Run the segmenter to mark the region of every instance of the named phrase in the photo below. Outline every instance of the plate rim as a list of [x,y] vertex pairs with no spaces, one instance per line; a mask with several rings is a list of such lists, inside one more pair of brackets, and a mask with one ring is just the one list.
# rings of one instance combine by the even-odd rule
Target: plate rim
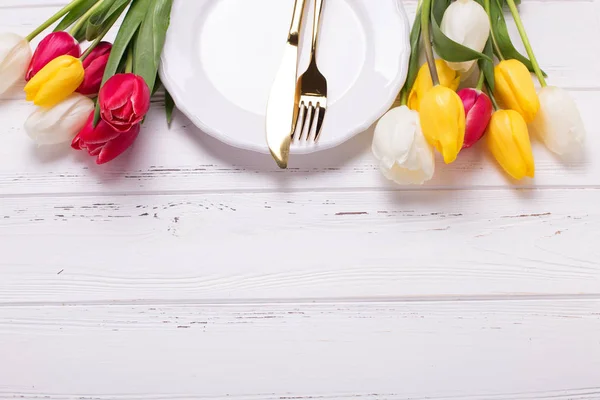
[[[165,72],[165,66],[167,63],[164,52],[161,55],[161,62],[159,66],[159,74],[161,81],[173,99],[176,107],[181,112],[197,127],[203,132],[227,145],[239,149],[251,151],[264,154],[269,154],[269,150],[265,140],[264,145],[260,145],[251,143],[242,143],[231,139],[230,135],[226,135],[217,128],[211,127],[201,120],[196,113],[191,110],[182,100],[180,94],[172,90],[176,85],[172,82],[171,77]],[[339,136],[339,139],[328,142],[324,146],[320,143],[314,146],[298,147],[292,146],[290,149],[290,154],[309,154],[337,147],[369,129],[391,108],[395,101],[397,96],[393,96],[382,105],[374,115],[379,115],[368,119],[374,119],[373,123],[366,121],[352,129],[349,130],[347,134]],[[396,3],[398,13],[404,23],[404,50],[401,55],[401,68],[395,78],[390,85],[390,91],[399,93],[406,81],[408,73],[409,61],[411,51],[410,40],[410,23],[405,9],[402,0],[389,0]]]

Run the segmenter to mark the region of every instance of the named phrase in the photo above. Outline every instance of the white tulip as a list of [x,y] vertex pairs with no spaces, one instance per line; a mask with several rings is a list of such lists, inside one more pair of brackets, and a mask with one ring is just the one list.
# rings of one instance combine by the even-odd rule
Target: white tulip
[[65,100],[55,106],[48,108],[39,108],[29,117],[25,123],[25,129],[28,135],[39,145],[49,145],[62,143],[71,141],[84,126],[91,113],[94,109],[94,102],[86,96],[76,93],[74,93]]
[[535,119],[530,125],[530,130],[545,143],[549,150],[565,158],[568,158],[579,155],[583,146],[585,140],[586,132],[579,110],[575,102],[568,92],[560,88],[552,86],[543,87],[539,92],[540,108]]
[[20,80],[24,79],[28,67],[32,57],[31,49],[28,41],[20,36],[12,33],[0,33],[0,96]]
[[[490,35],[490,23],[488,15],[482,6],[473,0],[457,0],[450,5],[445,11],[440,28],[444,34],[454,41],[479,52],[482,52]],[[469,71],[475,62],[471,61],[456,63],[448,62],[448,65],[453,69],[462,73]]]
[[432,178],[435,170],[435,159],[433,149],[426,140],[421,130],[419,114],[405,106],[401,106],[387,112],[376,125],[372,148],[372,152],[379,161],[381,171],[385,177],[399,184],[422,184]]

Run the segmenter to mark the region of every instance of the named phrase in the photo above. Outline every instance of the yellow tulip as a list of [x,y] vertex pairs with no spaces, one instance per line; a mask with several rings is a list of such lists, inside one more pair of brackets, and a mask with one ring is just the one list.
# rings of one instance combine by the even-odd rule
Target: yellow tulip
[[512,59],[501,61],[495,68],[495,88],[494,95],[503,107],[518,112],[524,118],[527,123],[533,122],[540,107],[540,102],[533,81],[531,74],[525,65],[517,60]]
[[443,155],[444,161],[448,164],[454,161],[462,148],[464,143],[465,131],[465,112],[463,104],[456,92],[444,86],[439,85],[434,87],[424,94],[420,104],[420,120],[423,133],[429,143],[433,146]]
[[59,103],[75,92],[83,81],[84,77],[84,70],[81,60],[68,55],[64,55],[58,57],[51,61],[34,76],[27,84],[24,89],[27,101],[33,101],[34,105],[45,107],[51,107]]
[[487,138],[488,147],[495,158],[502,167],[509,175],[518,180],[522,179],[527,176],[534,178],[535,170],[534,160],[527,125],[521,114],[513,110],[501,110],[494,113],[488,127]]
[[[421,66],[421,67],[409,95],[408,102],[408,108],[419,112],[421,100],[428,91],[433,88],[433,84],[430,71],[427,62]],[[439,59],[435,61],[441,86],[444,86],[456,91],[460,83],[460,75],[454,70],[447,65],[447,63]]]

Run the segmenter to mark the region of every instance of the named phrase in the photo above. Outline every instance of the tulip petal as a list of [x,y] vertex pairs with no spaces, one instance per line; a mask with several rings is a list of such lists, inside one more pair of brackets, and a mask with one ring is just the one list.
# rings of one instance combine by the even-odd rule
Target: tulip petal
[[[433,83],[427,62],[420,67],[420,68],[414,84],[409,94],[408,103],[408,107],[412,110],[419,111],[420,107],[420,103],[423,97],[429,90],[433,88]],[[454,91],[460,86],[460,76],[453,70],[442,60],[438,58],[435,62],[440,82],[440,85],[447,87]]]
[[25,87],[25,91],[27,96],[27,100],[32,101],[37,105],[43,107],[52,107],[65,99],[76,90],[83,80],[84,72],[81,61],[70,56],[60,56],[49,63],[32,78]]
[[0,96],[25,76],[26,70],[32,56],[29,42],[20,36],[12,33],[0,33]]
[[61,143],[70,141],[82,128],[85,124],[87,117],[93,112],[94,106],[93,101],[83,95],[77,94],[73,94],[63,101],[52,107],[44,108],[39,108],[25,121],[25,129],[28,135],[39,145],[48,145]]
[[109,79],[102,87],[99,94],[99,101],[102,119],[104,120],[115,129],[121,132],[127,132],[134,125],[142,121],[150,106],[150,92],[148,86],[142,78],[134,74],[129,73],[127,74],[118,74]]
[[81,50],[79,44],[69,33],[62,31],[58,32],[53,32],[47,35],[38,45],[34,53],[26,75],[26,80],[29,80],[38,72],[51,61],[56,58],[63,55],[69,55],[75,58],[79,58],[81,54]]
[[[85,72],[84,73],[84,79],[81,85],[79,86],[78,91],[83,94],[90,95],[98,93],[100,89],[104,73],[110,54],[105,54],[101,56],[88,63],[87,68],[84,63]],[[86,61],[88,60],[86,57]]]
[[535,119],[530,125],[531,132],[541,139],[549,150],[567,160],[572,161],[578,158],[581,154],[586,135],[586,130],[580,113],[576,103],[567,91],[558,87],[548,86],[540,90],[539,95],[541,107]]
[[463,105],[459,96],[452,90],[443,86],[438,85],[425,94],[421,103],[420,110],[420,119],[423,133],[430,144],[432,145],[443,155],[445,163],[449,164],[456,160],[459,152],[462,148],[464,142],[465,132],[465,114]]
[[501,61],[495,68],[496,89],[495,94],[499,102],[504,107],[519,112],[523,117],[527,123],[531,123],[534,119],[540,107],[539,99],[536,92],[531,74],[525,65],[519,61],[513,59]]
[[98,44],[88,55],[83,61],[83,65],[84,69],[86,69],[99,58],[109,55],[112,49],[112,44],[108,42],[103,41]]
[[534,161],[527,126],[522,116],[517,112],[513,110],[500,110],[493,114],[488,133],[488,144],[491,151],[498,162],[509,175],[518,180],[522,179],[527,176],[534,177],[535,171]]
[[100,165],[111,161],[123,153],[126,149],[130,147],[136,139],[140,131],[140,127],[139,124],[133,127],[129,132],[122,134],[115,139],[108,142],[102,149],[97,158],[96,163]]
[[97,156],[102,150],[106,143],[99,143],[97,144],[86,144],[86,148],[90,156]]
[[[490,23],[489,18],[484,8],[479,4],[473,0],[459,0],[450,4],[444,13],[440,28],[447,37],[464,46],[472,49],[478,52],[482,52],[490,34]],[[471,61],[448,63],[451,68],[462,73],[469,71],[475,63],[475,60]]]
[[387,112],[376,125],[372,148],[374,156],[378,159],[381,172],[388,179],[400,184],[422,184],[432,178],[435,167],[435,160],[432,147],[428,144],[421,131],[418,113],[409,109],[405,106],[401,106]]

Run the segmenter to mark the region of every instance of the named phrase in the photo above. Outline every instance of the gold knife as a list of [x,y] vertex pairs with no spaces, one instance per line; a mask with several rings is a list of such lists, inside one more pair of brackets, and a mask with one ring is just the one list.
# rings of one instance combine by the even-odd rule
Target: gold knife
[[287,169],[291,139],[298,116],[299,93],[296,86],[299,52],[299,41],[300,31],[306,0],[295,0],[293,16],[281,64],[270,93],[267,109],[266,122],[266,139],[271,153],[280,168]]

